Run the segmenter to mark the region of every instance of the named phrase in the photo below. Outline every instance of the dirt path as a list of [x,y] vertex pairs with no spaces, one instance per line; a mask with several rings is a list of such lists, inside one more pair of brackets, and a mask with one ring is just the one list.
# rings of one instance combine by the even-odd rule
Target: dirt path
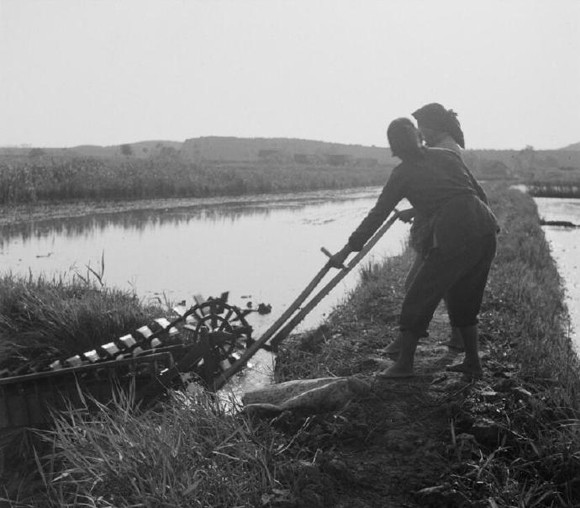
[[[462,474],[464,469],[463,459],[477,452],[472,434],[464,434],[464,428],[471,428],[473,421],[463,423],[464,414],[461,407],[469,393],[486,391],[494,375],[486,366],[485,344],[482,348],[485,372],[483,381],[471,382],[458,374],[445,372],[445,367],[460,360],[462,356],[450,352],[444,344],[449,338],[450,330],[444,306],[438,309],[429,329],[430,337],[422,340],[418,348],[415,361],[416,377],[399,380],[381,380],[373,375],[392,363],[382,350],[397,334],[396,324],[400,295],[398,279],[390,288],[378,284],[374,295],[372,286],[364,297],[365,305],[345,305],[330,321],[328,326],[309,336],[300,338],[281,353],[278,368],[279,380],[300,379],[328,376],[355,376],[369,382],[372,387],[369,397],[352,402],[338,414],[314,416],[309,420],[285,424],[287,431],[297,433],[296,444],[317,468],[318,475],[309,473],[297,487],[305,506],[348,508],[394,507],[403,508],[432,506],[443,507],[463,506],[466,498],[453,487],[454,469]],[[399,280],[405,269],[399,269]]]
[[363,441],[340,439],[331,453],[336,455],[335,468],[343,471],[346,481],[340,486],[340,500],[336,507],[410,507],[427,506],[430,502],[437,506],[445,506],[443,495],[431,492],[421,496],[417,493],[428,487],[437,487],[442,481],[441,474],[449,471],[449,461],[446,455],[451,449],[453,438],[451,425],[454,395],[470,386],[458,374],[445,374],[445,366],[458,359],[442,343],[447,340],[449,332],[446,317],[439,311],[430,329],[431,337],[423,341],[416,354],[416,377],[398,381],[374,379],[372,374],[390,363],[378,349],[368,355],[368,361],[361,364],[369,366],[359,373],[373,382],[372,396],[345,412],[353,411],[357,414],[346,417],[365,434]]

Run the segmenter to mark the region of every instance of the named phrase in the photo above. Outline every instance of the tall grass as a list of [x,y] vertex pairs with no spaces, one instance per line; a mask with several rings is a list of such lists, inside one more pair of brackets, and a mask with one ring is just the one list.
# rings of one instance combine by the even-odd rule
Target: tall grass
[[0,368],[14,369],[29,362],[57,358],[86,351],[139,327],[162,314],[162,309],[144,306],[134,293],[103,287],[92,277],[55,277],[49,280],[44,277],[22,277],[6,274],[0,277]]
[[221,196],[327,189],[334,189],[383,184],[386,180],[388,167],[360,167],[355,171],[350,167],[290,165],[256,163],[252,164],[198,164],[177,159],[107,159],[85,158],[62,159],[49,157],[28,160],[0,161],[0,205],[20,204],[51,201],[92,200],[96,201],[165,198]]
[[500,244],[488,286],[488,293],[482,310],[488,317],[489,332],[503,338],[501,346],[511,353],[522,367],[524,375],[535,380],[545,380],[553,385],[553,397],[562,396],[568,406],[580,409],[580,363],[570,340],[568,318],[565,307],[562,282],[538,219],[537,208],[530,197],[516,190],[503,190],[498,188],[491,196],[492,206],[496,211],[504,228],[499,238]]
[[268,428],[257,429],[245,418],[225,412],[220,404],[201,392],[194,397],[176,393],[172,401],[160,410],[139,414],[135,412],[129,398],[119,398],[110,406],[101,406],[96,414],[79,409],[56,417],[54,430],[44,434],[48,444],[46,456],[38,454],[36,462],[41,474],[35,490],[21,491],[19,496],[12,496],[12,506],[72,507],[179,507],[262,507],[262,497],[279,487],[275,474],[273,440],[268,438]]

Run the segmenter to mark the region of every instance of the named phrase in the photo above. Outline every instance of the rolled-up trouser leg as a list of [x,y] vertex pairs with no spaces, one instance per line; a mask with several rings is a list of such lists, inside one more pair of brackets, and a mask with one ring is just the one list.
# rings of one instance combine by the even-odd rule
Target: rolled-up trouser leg
[[452,326],[461,328],[473,326],[478,323],[477,317],[479,313],[489,273],[496,251],[496,239],[495,235],[489,235],[480,238],[478,243],[480,255],[473,266],[459,277],[456,281],[449,289],[446,295],[446,303]]
[[400,320],[400,327],[402,331],[408,330],[420,336],[425,334],[434,312],[443,297],[447,295],[447,303],[452,326],[470,326],[476,324],[487,276],[495,250],[495,236],[478,238],[460,251],[452,254],[444,254],[435,250],[424,260],[406,293],[402,306]]

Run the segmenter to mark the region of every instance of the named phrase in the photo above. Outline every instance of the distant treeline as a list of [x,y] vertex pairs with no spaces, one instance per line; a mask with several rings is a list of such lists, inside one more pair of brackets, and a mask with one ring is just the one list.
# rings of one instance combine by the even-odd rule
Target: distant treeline
[[383,184],[386,180],[391,168],[385,166],[353,167],[289,164],[221,164],[195,163],[178,159],[92,158],[57,159],[47,156],[7,161],[0,161],[0,205],[21,204],[43,201],[65,201],[88,200],[95,201],[190,197],[204,197],[301,191],[323,189],[334,189]]
[[546,181],[544,182],[534,181],[526,184],[528,193],[535,197],[575,198],[580,198],[580,181],[572,182],[555,182]]

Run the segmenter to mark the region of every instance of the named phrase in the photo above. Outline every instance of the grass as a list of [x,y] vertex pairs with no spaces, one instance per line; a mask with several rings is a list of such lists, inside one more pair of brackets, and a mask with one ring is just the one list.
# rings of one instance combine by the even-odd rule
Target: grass
[[53,434],[57,454],[51,457],[50,480],[51,500],[52,506],[77,506],[82,503],[86,506],[258,506],[262,494],[277,486],[271,470],[272,450],[254,437],[255,432],[248,421],[226,414],[216,402],[202,395],[192,399],[178,395],[161,411],[138,418],[120,402],[113,410],[104,407],[94,419],[84,420],[59,418]]
[[89,273],[86,277],[56,277],[52,279],[30,276],[26,278],[5,274],[0,279],[0,368],[14,368],[25,363],[60,357],[87,351],[113,338],[118,337],[162,314],[162,309],[144,306],[135,295],[129,292],[102,287]]
[[563,397],[565,404],[578,410],[580,401],[580,365],[567,333],[569,325],[563,301],[564,297],[561,279],[539,223],[536,206],[528,196],[517,191],[502,191],[492,195],[492,207],[497,211],[504,230],[488,288],[488,296],[484,301],[483,314],[492,318],[487,320],[490,334],[496,329],[504,340],[501,345],[522,367],[522,375],[537,382],[543,379],[555,386],[552,398]]
[[257,163],[253,164],[198,164],[177,158],[163,159],[118,159],[77,158],[61,159],[49,156],[25,160],[0,160],[0,205],[31,204],[39,202],[128,200],[164,198],[227,196],[327,189],[338,189],[383,184],[390,168],[380,166],[351,168],[320,165],[274,164]]
[[224,411],[223,406],[205,394],[199,393],[193,397],[175,393],[172,402],[144,414],[136,413],[128,397],[121,397],[109,406],[101,405],[96,413],[81,408],[56,417],[54,429],[44,433],[44,455],[36,454],[36,464],[42,475],[36,477],[36,489],[25,489],[11,496],[12,507],[109,507],[132,506],[149,507],[208,506],[251,507],[262,506],[262,495],[274,494],[280,486],[275,477],[273,440],[267,438],[268,428],[258,429],[248,420]]

